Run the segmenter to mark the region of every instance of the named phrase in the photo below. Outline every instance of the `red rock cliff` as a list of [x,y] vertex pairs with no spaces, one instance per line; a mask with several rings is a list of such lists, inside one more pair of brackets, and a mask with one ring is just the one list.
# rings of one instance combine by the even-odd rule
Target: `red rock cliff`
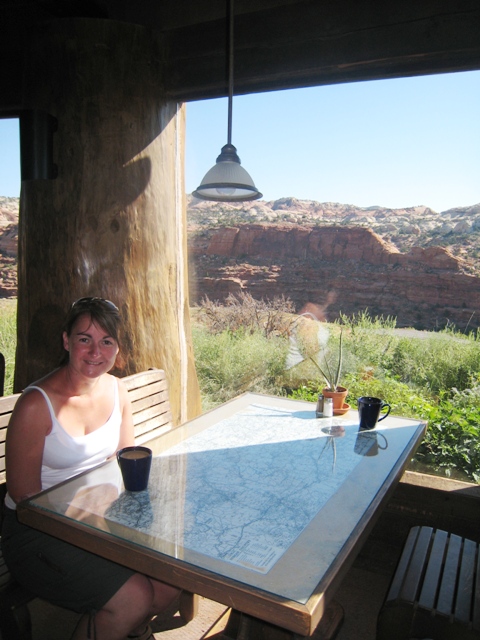
[[462,262],[444,249],[437,247],[413,249],[404,255],[369,229],[357,227],[306,227],[294,225],[246,224],[237,226],[203,231],[190,238],[192,304],[199,302],[205,295],[214,300],[223,300],[230,293],[246,290],[256,297],[271,298],[282,294],[291,298],[299,311],[308,303],[327,307],[328,319],[333,320],[341,312],[349,314],[368,309],[372,315],[396,316],[398,326],[412,326],[431,329],[443,327],[448,322],[452,322],[460,329],[480,326],[480,279],[463,272]]

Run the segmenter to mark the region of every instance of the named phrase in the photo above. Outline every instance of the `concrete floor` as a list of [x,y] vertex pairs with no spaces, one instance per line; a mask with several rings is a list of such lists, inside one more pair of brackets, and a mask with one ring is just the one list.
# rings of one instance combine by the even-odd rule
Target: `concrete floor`
[[[335,640],[375,640],[376,619],[384,599],[400,553],[398,546],[390,545],[371,536],[337,591],[336,598],[343,608],[345,614],[343,623]],[[164,625],[157,624],[153,628],[157,640],[197,640],[218,638],[218,635],[207,634],[209,630],[226,610],[226,606],[201,598],[198,615],[190,623],[184,625],[178,615],[171,619]],[[30,606],[33,625],[33,640],[68,640],[78,619],[77,615],[54,607],[37,599]]]

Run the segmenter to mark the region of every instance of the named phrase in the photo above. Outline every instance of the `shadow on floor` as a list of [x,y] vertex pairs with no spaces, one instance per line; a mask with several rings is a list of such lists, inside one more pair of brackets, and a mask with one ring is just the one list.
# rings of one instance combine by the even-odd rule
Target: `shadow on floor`
[[[374,640],[376,633],[376,622],[378,613],[382,605],[401,550],[397,544],[391,544],[374,536],[370,536],[352,567],[346,575],[338,590],[335,598],[343,607],[345,614],[343,623],[335,640]],[[201,640],[226,610],[226,606],[200,597],[199,614],[189,623],[184,625],[178,615],[164,624],[159,623],[153,626],[155,638],[163,640]],[[78,615],[53,606],[41,600],[35,600],[30,605],[33,627],[33,640],[68,640],[78,620]]]

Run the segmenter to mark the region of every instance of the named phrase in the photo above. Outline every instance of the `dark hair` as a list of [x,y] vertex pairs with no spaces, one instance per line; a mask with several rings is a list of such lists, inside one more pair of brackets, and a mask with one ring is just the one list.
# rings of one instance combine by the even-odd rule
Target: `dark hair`
[[[70,337],[74,325],[79,318],[84,315],[88,315],[92,322],[96,324],[106,331],[117,343],[121,350],[121,345],[120,336],[121,320],[118,307],[112,301],[97,297],[85,297],[79,299],[73,303],[64,321],[62,328],[62,337],[64,332]],[[60,364],[63,365],[67,363],[69,358],[69,353],[65,348]],[[117,354],[117,367],[122,359]]]

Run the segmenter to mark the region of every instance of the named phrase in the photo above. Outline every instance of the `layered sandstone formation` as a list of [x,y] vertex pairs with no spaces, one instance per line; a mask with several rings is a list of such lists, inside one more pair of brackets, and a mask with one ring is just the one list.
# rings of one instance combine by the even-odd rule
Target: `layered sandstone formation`
[[271,298],[282,294],[293,300],[298,312],[307,305],[325,311],[327,319],[334,320],[341,312],[348,315],[368,309],[371,315],[396,316],[398,326],[413,326],[417,328],[436,329],[453,322],[458,329],[480,327],[480,278],[467,273],[462,260],[440,247],[414,248],[407,253],[400,253],[395,247],[367,228],[357,227],[321,227],[266,223],[241,225],[200,231],[190,238],[192,303],[198,303],[204,295],[213,300],[224,300],[229,293],[247,291],[257,298]]
[[[439,214],[425,207],[389,211],[376,206],[366,209],[334,203],[316,203],[288,198],[269,203],[258,202],[229,205],[189,200],[189,241],[191,302],[196,305],[205,295],[214,300],[224,300],[229,293],[247,291],[257,298],[272,298],[281,294],[293,300],[298,312],[307,307],[333,321],[341,312],[349,315],[367,309],[372,315],[395,316],[398,325],[430,329],[443,328],[449,321],[460,329],[480,327],[480,283],[478,261],[480,246],[480,205],[455,209]],[[17,296],[16,263],[19,199],[0,197],[0,297]],[[452,251],[434,245],[447,242]],[[224,220],[231,220],[230,226],[218,227]]]
[[379,206],[364,207],[348,204],[302,200],[295,198],[283,198],[273,201],[254,201],[242,203],[219,203],[202,201],[189,197],[188,216],[190,226],[198,229],[215,227],[221,225],[234,226],[247,223],[253,224],[267,222],[278,224],[290,223],[303,225],[360,227],[373,230],[386,241],[391,243],[404,253],[415,247],[425,247],[442,246],[450,249],[453,254],[464,259],[464,267],[469,273],[480,275],[480,204],[454,208],[439,213],[424,205],[397,209],[391,209]]
[[17,296],[17,261],[18,229],[18,216],[19,198],[0,197],[0,298],[5,298]]

